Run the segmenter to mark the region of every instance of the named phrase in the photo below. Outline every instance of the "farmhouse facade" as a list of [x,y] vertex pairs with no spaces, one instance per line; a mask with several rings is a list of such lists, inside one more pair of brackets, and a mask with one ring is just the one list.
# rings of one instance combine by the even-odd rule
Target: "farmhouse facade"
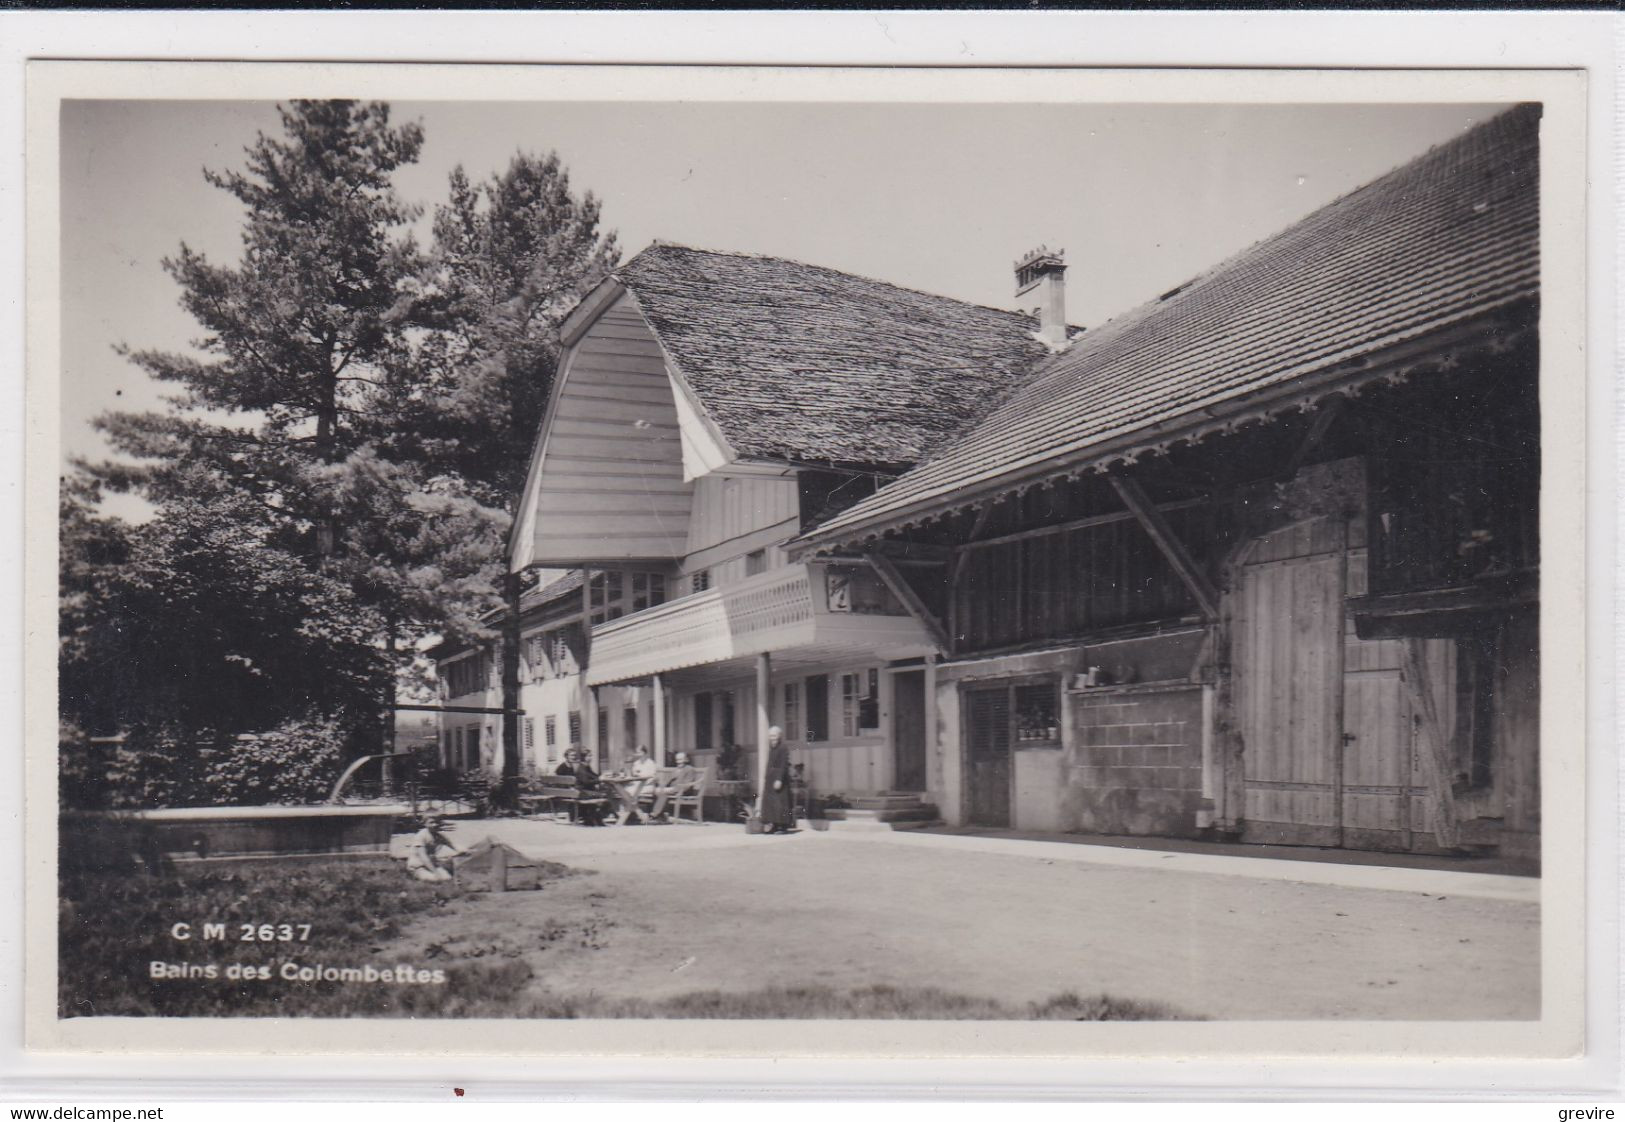
[[1084,332],[1065,324],[1063,257],[1040,250],[1016,262],[1019,294],[1039,307],[1036,320],[787,261],[654,245],[589,294],[564,327],[565,356],[535,453],[511,548],[510,566],[578,569],[580,709],[641,708],[656,753],[754,750],[777,723],[817,790],[919,793],[951,824],[1047,831],[1202,837],[1385,850],[1493,849],[1529,857],[1539,853],[1538,107],[1522,106],[1431,151],[1129,314]]

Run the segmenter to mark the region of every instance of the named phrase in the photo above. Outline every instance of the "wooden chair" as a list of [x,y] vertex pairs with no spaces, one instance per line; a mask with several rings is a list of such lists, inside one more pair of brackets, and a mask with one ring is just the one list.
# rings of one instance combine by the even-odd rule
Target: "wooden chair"
[[698,768],[696,778],[688,792],[679,792],[673,795],[669,803],[671,819],[674,823],[683,821],[682,810],[685,806],[692,807],[694,811],[693,823],[704,825],[703,812],[703,800],[710,768]]

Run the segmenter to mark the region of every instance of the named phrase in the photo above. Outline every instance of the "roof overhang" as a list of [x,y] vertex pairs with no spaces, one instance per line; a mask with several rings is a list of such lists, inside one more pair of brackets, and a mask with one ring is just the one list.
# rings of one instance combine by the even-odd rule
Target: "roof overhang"
[[1451,357],[1478,350],[1508,351],[1535,328],[1535,316],[1524,314],[1536,304],[1533,297],[1518,297],[1488,311],[1481,311],[1452,323],[1437,325],[1377,350],[1224,397],[1197,403],[1156,421],[1104,435],[1081,446],[1042,457],[974,487],[964,487],[943,495],[930,495],[894,508],[884,507],[885,488],[876,494],[881,505],[874,513],[848,519],[848,511],[786,544],[792,558],[806,558],[840,548],[853,548],[900,529],[931,522],[1055,478],[1106,472],[1133,464],[1143,456],[1166,453],[1175,444],[1192,444],[1291,412],[1309,410],[1328,397],[1350,395],[1375,382],[1396,384],[1449,363]]

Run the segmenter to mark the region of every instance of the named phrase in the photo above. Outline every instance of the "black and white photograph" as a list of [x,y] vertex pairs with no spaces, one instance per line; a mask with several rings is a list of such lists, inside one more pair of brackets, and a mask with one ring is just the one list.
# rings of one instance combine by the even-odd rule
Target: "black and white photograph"
[[666,96],[647,74],[636,96],[392,93],[159,96],[63,96],[54,108],[59,299],[54,812],[54,1021],[160,1026],[186,1019],[453,1022],[710,1022],[1221,1023],[1536,1025],[1575,997],[1552,989],[1549,825],[1583,804],[1583,729],[1553,738],[1586,664],[1547,613],[1579,602],[1542,561],[1578,547],[1580,405],[1553,389],[1549,239],[1555,147],[1551,105],[1515,93],[1343,96],[1354,84],[1172,100],[1151,76],[1113,96],[842,96]]

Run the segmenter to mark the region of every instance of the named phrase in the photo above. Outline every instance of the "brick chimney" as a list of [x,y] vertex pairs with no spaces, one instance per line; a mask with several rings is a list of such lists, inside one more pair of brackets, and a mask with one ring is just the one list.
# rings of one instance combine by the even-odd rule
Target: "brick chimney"
[[1024,303],[1024,309],[1032,309],[1038,321],[1037,337],[1052,350],[1061,350],[1067,345],[1068,333],[1066,319],[1064,277],[1065,270],[1064,249],[1053,252],[1041,245],[1014,263],[1017,299],[1033,293],[1033,298]]

